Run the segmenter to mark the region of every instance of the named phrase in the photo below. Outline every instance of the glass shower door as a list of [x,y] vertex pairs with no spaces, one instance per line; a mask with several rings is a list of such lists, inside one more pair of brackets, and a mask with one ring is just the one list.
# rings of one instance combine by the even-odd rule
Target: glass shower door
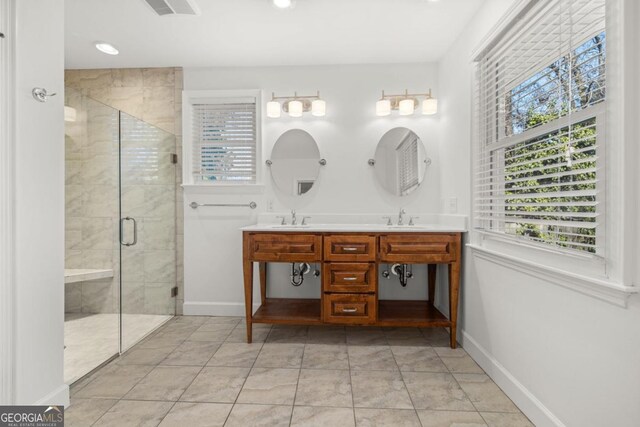
[[175,136],[125,113],[120,112],[120,253],[121,285],[121,350],[124,351],[162,324],[175,314],[176,260],[176,167],[174,160],[176,149]]
[[[65,88],[65,293],[65,326],[64,377],[65,383],[71,384],[118,354],[120,347],[120,327],[118,224],[118,183],[119,115],[117,110],[92,99],[77,90]],[[87,271],[93,271],[99,278],[88,280],[83,278]]]

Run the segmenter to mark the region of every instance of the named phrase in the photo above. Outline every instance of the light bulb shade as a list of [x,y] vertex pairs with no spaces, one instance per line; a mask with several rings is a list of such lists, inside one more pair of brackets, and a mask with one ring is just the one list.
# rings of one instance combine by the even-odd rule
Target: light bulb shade
[[413,99],[404,99],[399,102],[399,114],[404,116],[413,114],[414,112],[415,104]]
[[326,112],[326,104],[325,100],[317,99],[312,102],[312,115],[315,116],[320,117],[325,116]]
[[297,100],[293,100],[288,102],[288,111],[290,116],[293,117],[301,117],[303,113],[303,103]]
[[390,115],[391,111],[391,104],[390,100],[384,99],[376,102],[376,115],[379,116],[386,116]]
[[437,113],[438,103],[437,99],[435,98],[427,98],[429,99],[425,99],[422,103],[422,114],[427,115],[432,115]]
[[271,101],[267,103],[267,117],[272,118],[279,118],[281,115],[281,106],[279,102],[275,101]]
[[77,118],[77,112],[75,108],[67,106],[64,106],[64,118],[65,122],[75,122]]

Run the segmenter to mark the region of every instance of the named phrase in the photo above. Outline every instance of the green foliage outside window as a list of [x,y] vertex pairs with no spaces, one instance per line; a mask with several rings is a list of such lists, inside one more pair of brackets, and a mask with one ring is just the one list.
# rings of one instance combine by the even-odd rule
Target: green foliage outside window
[[[493,151],[494,158],[502,158],[504,169],[504,232],[524,236],[533,240],[588,252],[596,252],[597,197],[596,193],[597,163],[597,151],[603,147],[596,147],[598,125],[596,117],[587,119],[502,149]],[[587,41],[569,54],[562,57],[509,92],[505,101],[507,108],[506,134],[511,135],[522,133],[558,119],[572,112],[588,108],[605,99],[605,34],[601,33]]]

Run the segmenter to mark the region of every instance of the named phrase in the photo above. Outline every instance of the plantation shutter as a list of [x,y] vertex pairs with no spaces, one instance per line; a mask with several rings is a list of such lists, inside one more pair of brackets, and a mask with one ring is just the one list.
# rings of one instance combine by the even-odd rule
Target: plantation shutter
[[220,99],[219,103],[193,104],[193,174],[195,182],[256,183],[256,102],[254,98],[228,100]]
[[477,230],[539,244],[550,245],[562,250],[600,253],[602,249],[604,156],[604,111],[606,73],[605,0],[548,0],[534,2],[519,18],[515,24],[477,58],[477,154],[474,165],[474,226]]

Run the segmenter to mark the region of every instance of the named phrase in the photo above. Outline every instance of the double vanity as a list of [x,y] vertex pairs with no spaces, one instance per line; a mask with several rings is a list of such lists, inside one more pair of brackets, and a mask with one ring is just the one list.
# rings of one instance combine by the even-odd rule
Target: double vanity
[[[308,325],[357,325],[391,327],[450,327],[450,346],[456,348],[457,316],[461,259],[461,235],[465,230],[460,226],[426,225],[403,226],[327,224],[296,226],[260,224],[243,228],[243,261],[247,332],[247,342],[252,342],[252,323]],[[267,265],[271,262],[294,263],[317,263],[321,265],[321,295],[319,299],[301,299],[267,298]],[[428,292],[428,300],[379,300],[378,273],[382,264],[399,265],[428,264],[428,283],[422,284]],[[448,268],[449,319],[433,305],[436,287],[436,264],[446,264]],[[254,262],[259,263],[261,306],[252,313]]]
[[[461,238],[466,229],[466,218],[451,216],[431,215],[423,225],[415,222],[416,217],[405,220],[402,208],[396,226],[388,216],[386,224],[373,224],[381,220],[379,216],[353,218],[339,223],[334,216],[323,224],[316,214],[313,218],[314,224],[308,224],[304,216],[299,222],[294,211],[289,226],[283,216],[263,218],[265,223],[243,228],[243,262],[247,341],[252,342],[252,323],[307,325],[354,325],[392,327],[447,327],[450,331],[450,346],[456,348],[458,303],[461,260]],[[398,200],[414,192],[420,187],[430,161],[420,138],[408,128],[394,128],[385,133],[378,144],[374,158],[367,162],[374,169],[379,188]],[[276,188],[295,205],[297,200],[313,196],[321,166],[326,164],[313,137],[302,129],[291,129],[280,136],[267,162]],[[312,269],[311,264],[318,265],[313,274],[320,277],[320,296],[308,299],[267,297],[267,263],[291,263],[291,285],[298,288]],[[412,286],[424,287],[424,300],[393,300],[380,298],[379,277],[388,278],[393,276],[405,287],[413,277]],[[435,307],[437,264],[445,264],[448,268],[449,318]],[[261,306],[253,313],[254,262],[259,264]],[[415,283],[412,267],[416,264],[428,264],[426,283]]]

